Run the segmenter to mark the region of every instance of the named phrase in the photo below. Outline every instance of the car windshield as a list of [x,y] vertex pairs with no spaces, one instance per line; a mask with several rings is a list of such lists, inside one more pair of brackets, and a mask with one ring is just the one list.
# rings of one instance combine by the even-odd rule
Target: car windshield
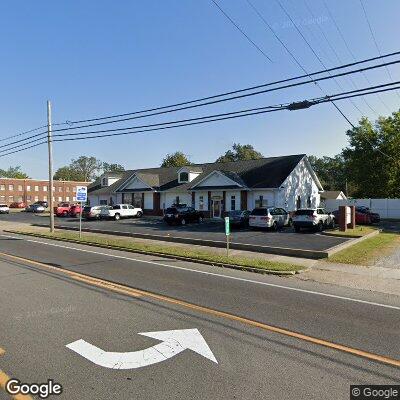
[[170,207],[172,208],[167,208],[165,212],[167,214],[174,214],[178,212],[177,208],[176,208]]
[[264,208],[258,208],[254,209],[251,213],[251,215],[259,216],[262,215],[267,215],[269,210],[270,209]]
[[92,207],[88,206],[85,206],[83,209],[83,211],[87,212],[91,212],[90,211]]
[[306,209],[302,209],[304,210],[297,210],[295,213],[295,215],[312,215],[314,214],[314,210]]
[[7,205],[5,204],[0,204],[0,207],[7,207]]

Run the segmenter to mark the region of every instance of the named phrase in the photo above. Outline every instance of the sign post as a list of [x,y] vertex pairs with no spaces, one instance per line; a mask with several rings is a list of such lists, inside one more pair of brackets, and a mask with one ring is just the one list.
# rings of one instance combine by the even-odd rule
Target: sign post
[[225,217],[225,232],[227,244],[227,257],[229,257],[229,244],[230,228],[230,224],[229,217]]
[[79,223],[79,238],[83,237],[82,236],[82,205],[87,202],[87,187],[85,186],[77,186],[76,195],[76,200],[81,203],[80,204]]

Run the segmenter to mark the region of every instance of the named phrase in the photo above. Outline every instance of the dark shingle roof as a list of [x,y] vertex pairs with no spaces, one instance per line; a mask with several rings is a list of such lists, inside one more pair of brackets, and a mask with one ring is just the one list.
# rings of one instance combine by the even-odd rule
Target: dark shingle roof
[[180,184],[178,181],[178,170],[183,167],[166,167],[142,169],[126,171],[121,179],[109,187],[99,189],[91,193],[97,194],[114,192],[131,178],[135,174],[146,183],[151,186],[156,190],[164,191],[171,190],[189,190],[213,171],[220,171],[229,178],[243,186],[251,188],[276,188],[280,186],[305,155],[304,154],[264,158],[255,160],[251,160],[221,163],[213,163],[197,164],[187,167],[202,172],[192,182]]

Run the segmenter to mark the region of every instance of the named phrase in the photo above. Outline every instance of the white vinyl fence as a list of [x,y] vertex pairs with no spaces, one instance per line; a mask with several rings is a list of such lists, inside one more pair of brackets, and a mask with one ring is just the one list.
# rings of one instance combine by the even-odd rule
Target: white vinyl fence
[[358,199],[336,200],[331,200],[329,199],[324,201],[325,208],[329,211],[337,210],[340,205],[346,205],[365,206],[370,208],[374,212],[379,213],[381,218],[393,218],[400,219],[400,199]]

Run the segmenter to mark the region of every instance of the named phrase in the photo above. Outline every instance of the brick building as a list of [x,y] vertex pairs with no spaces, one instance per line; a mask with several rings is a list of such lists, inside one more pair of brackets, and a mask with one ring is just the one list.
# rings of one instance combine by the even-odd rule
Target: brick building
[[[29,204],[39,201],[49,201],[49,184],[48,180],[23,179],[5,178],[0,178],[0,203],[9,205],[15,202],[22,202]],[[53,195],[55,204],[62,202],[72,202],[76,201],[76,186],[88,186],[90,182],[62,181],[54,180],[54,190]]]

